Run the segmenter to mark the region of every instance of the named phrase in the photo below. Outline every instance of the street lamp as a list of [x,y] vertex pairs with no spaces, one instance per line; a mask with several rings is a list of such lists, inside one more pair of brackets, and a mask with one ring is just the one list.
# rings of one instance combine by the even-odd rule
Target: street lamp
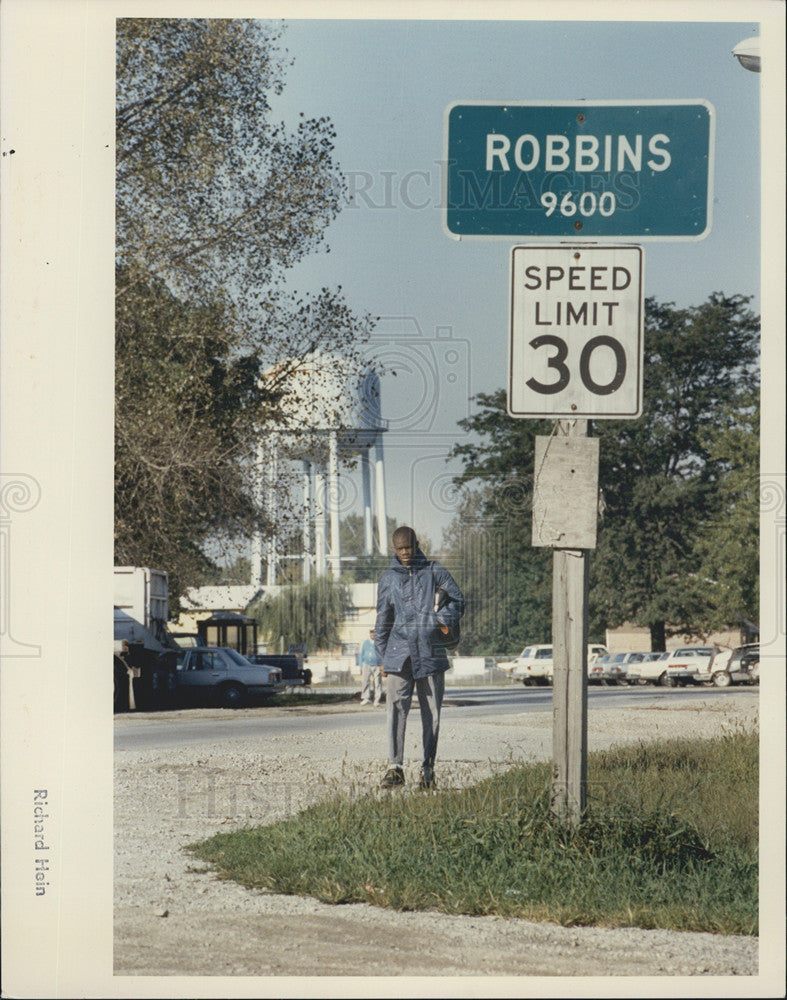
[[753,72],[761,72],[760,45],[760,41],[759,37],[753,37],[744,40],[737,44],[732,51],[733,56],[738,59],[742,67]]

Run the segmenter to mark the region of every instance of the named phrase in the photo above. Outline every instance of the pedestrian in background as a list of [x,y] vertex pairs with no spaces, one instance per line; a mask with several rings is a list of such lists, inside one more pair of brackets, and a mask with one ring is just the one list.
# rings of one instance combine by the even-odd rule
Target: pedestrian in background
[[363,642],[360,653],[360,663],[362,675],[361,704],[373,704],[377,706],[381,705],[383,690],[383,681],[381,668],[374,642],[374,629],[370,629],[369,637]]
[[414,689],[418,697],[422,726],[423,758],[419,786],[426,790],[434,786],[434,768],[444,687],[444,673],[450,666],[445,648],[458,634],[459,621],[464,612],[465,602],[461,591],[449,572],[437,562],[428,560],[419,547],[415,531],[407,526],[400,526],[392,535],[394,553],[389,568],[382,574],[378,586],[375,644],[386,680],[387,726],[389,766],[382,780],[382,788],[393,788],[404,784],[403,761],[406,724]]

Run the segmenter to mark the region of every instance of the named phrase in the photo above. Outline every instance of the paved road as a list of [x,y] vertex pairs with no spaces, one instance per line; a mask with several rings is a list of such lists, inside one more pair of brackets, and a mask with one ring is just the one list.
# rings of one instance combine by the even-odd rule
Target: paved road
[[[278,714],[278,709],[261,707],[241,710],[182,710],[172,712],[117,716],[115,720],[115,751],[155,749],[219,741],[226,738],[241,739],[258,735],[263,728],[266,735],[289,734],[299,729],[326,734],[349,728],[376,726],[383,730],[385,709],[362,708],[354,703],[345,708],[339,705],[313,712]],[[552,703],[552,688],[527,688],[518,685],[451,687],[446,689],[444,711],[446,716],[455,718],[549,710]],[[647,704],[664,706],[733,694],[742,699],[759,697],[759,689],[738,686],[722,690],[711,687],[694,687],[666,689],[647,687],[588,688],[588,712],[592,712],[594,707],[621,708]]]

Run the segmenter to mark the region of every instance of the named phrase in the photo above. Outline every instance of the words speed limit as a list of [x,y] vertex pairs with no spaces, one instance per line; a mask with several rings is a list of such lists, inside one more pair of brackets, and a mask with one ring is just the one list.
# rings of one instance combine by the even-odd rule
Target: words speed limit
[[642,412],[643,297],[643,248],[636,246],[514,246],[511,255],[510,325],[508,414],[515,417],[637,418]]

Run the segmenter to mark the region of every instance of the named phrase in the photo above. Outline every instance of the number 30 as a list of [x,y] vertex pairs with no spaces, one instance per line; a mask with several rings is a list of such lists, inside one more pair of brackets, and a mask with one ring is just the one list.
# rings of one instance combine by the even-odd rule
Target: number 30
[[[579,362],[579,372],[582,383],[589,391],[597,395],[608,395],[616,391],[623,383],[627,368],[625,351],[620,342],[611,336],[601,335],[590,339],[584,346],[581,352]],[[547,360],[547,366],[554,369],[558,372],[556,381],[549,383],[543,383],[534,378],[528,379],[526,383],[532,390],[542,394],[554,394],[560,392],[570,383],[570,371],[565,362],[568,355],[568,347],[564,339],[545,333],[528,342],[535,349],[545,346],[556,348],[556,353]],[[616,365],[615,374],[608,384],[600,384],[594,381],[590,373],[590,360],[594,350],[601,346],[611,348],[615,356]]]

